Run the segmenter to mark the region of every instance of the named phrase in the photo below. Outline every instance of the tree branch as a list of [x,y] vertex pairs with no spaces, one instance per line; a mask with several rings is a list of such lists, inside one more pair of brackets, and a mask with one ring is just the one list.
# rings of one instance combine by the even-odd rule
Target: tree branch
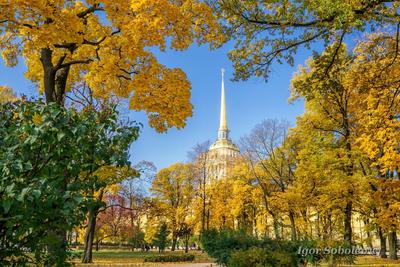
[[60,65],[59,69],[65,68],[75,64],[87,64],[93,61],[92,59],[89,59],[85,60],[73,60],[66,63]]
[[334,63],[339,52],[340,48],[342,45],[344,37],[346,33],[346,30],[343,30],[336,48],[334,52],[334,54],[328,66],[325,71],[325,76],[327,75],[329,71],[332,67]]
[[100,7],[100,4],[97,3],[83,11],[77,14],[77,15],[79,18],[83,18],[87,15],[91,13],[94,13],[96,11],[104,11],[104,8]]

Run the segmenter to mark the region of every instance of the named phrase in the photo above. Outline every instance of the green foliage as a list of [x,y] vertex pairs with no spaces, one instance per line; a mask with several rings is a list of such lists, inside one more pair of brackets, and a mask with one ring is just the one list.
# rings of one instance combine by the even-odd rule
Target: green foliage
[[23,266],[28,263],[63,266],[67,264],[68,252],[64,234],[82,222],[89,207],[97,203],[86,194],[103,186],[93,173],[102,166],[116,165],[120,166],[129,165],[128,150],[130,143],[138,137],[139,129],[133,125],[121,125],[118,121],[117,111],[113,108],[97,113],[88,109],[82,112],[63,108],[55,104],[46,105],[40,102],[20,101],[0,105],[0,266],[11,265]]
[[148,256],[145,258],[145,262],[184,262],[193,261],[195,258],[195,256],[191,254],[183,254],[179,255],[154,255]]
[[153,244],[159,248],[159,251],[164,251],[168,243],[168,236],[169,232],[168,231],[167,224],[163,222],[159,228],[154,240]]
[[145,233],[139,229],[136,229],[131,237],[130,237],[128,241],[130,245],[134,248],[141,248],[145,241],[144,239],[145,235]]
[[238,250],[245,250],[258,244],[258,240],[253,237],[248,235],[243,231],[239,231],[227,230],[219,231],[215,230],[211,230],[203,232],[201,236],[201,242],[205,251],[212,257],[216,259],[217,263],[220,264],[227,265],[230,256],[233,251]]
[[312,48],[313,43],[318,42],[327,46],[336,41],[340,43],[344,40],[345,36],[355,32],[364,32],[368,27],[370,32],[378,32],[381,27],[385,25],[385,30],[396,25],[398,21],[396,14],[399,5],[398,1],[377,1],[373,0],[353,1],[329,0],[298,1],[276,0],[257,1],[251,0],[227,0],[223,1],[213,0],[207,0],[212,3],[220,17],[224,22],[224,27],[227,38],[235,40],[235,47],[229,53],[229,57],[233,62],[235,70],[235,80],[246,80],[254,75],[267,79],[271,71],[271,65],[275,62],[281,63],[286,62],[293,66],[295,55],[300,47]]
[[292,242],[280,240],[274,240],[267,238],[259,239],[242,231],[226,230],[219,231],[215,230],[210,230],[202,233],[201,240],[203,246],[205,250],[211,257],[215,258],[218,264],[230,267],[245,267],[249,266],[260,267],[288,267],[297,266],[301,263],[317,263],[317,260],[308,259],[297,253],[300,247],[315,247],[315,243],[310,241]]
[[259,267],[288,267],[297,266],[296,262],[287,252],[279,251],[275,251],[271,252],[267,249],[257,247],[253,247],[246,250],[242,250],[234,251],[229,259],[228,266],[233,267],[246,267],[250,266]]

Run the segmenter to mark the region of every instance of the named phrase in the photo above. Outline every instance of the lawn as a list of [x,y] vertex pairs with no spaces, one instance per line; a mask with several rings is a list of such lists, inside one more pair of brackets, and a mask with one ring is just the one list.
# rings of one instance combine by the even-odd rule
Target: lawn
[[[135,251],[135,252],[124,250],[102,250],[100,251],[93,251],[93,258],[94,266],[115,266],[139,266],[143,265],[145,257],[149,255],[161,255],[155,251],[143,252]],[[338,264],[337,267],[352,267],[356,266],[363,267],[400,267],[400,261],[395,261],[386,259],[382,259],[378,257],[368,256],[363,256],[357,258],[355,265]],[[194,263],[212,263],[213,261],[206,253],[202,253],[199,251],[192,251],[188,253],[195,255]],[[81,264],[78,258],[74,260],[74,261],[78,267],[93,266],[92,264]],[[180,254],[185,253],[180,251],[176,252],[171,252],[167,252],[161,253],[163,255]],[[157,263],[146,263],[146,267],[148,265],[160,266],[165,264]],[[328,266],[327,264],[323,264],[320,266],[324,267]]]
[[[387,259],[382,259],[378,257],[372,256],[361,256],[356,259],[356,261],[354,265],[342,264],[338,264],[337,267],[355,267],[353,266],[362,267],[400,267],[400,261],[395,261]],[[329,266],[327,264],[322,264],[321,267]]]
[[[93,251],[93,262],[102,266],[112,266],[113,263],[119,266],[123,264],[128,264],[133,266],[137,265],[138,266],[142,265],[146,256],[153,255],[166,255],[183,254],[183,251],[171,252],[170,251],[166,252],[160,253],[156,251],[143,252],[139,251],[115,250],[103,250],[99,251]],[[194,263],[212,263],[213,261],[206,253],[202,253],[199,251],[191,251],[188,253],[195,255]],[[73,261],[78,264],[75,266],[90,266],[90,264],[80,264],[80,259],[78,258]],[[146,263],[146,265],[151,265],[151,263]],[[76,252],[81,252],[80,250]]]

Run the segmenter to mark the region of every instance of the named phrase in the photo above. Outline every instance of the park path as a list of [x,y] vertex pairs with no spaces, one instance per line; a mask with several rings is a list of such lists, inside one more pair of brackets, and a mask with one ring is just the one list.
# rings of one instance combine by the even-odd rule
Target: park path
[[127,263],[104,264],[98,263],[100,264],[93,263],[95,264],[78,264],[74,266],[81,267],[132,267],[182,267],[219,267],[217,264],[213,263],[153,263],[149,264],[145,263],[135,263],[131,264]]

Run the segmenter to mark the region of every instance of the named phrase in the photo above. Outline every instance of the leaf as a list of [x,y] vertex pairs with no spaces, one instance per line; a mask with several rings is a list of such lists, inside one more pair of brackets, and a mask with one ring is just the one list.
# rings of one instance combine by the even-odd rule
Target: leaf
[[7,200],[2,201],[2,204],[5,215],[6,214],[8,213],[12,204],[12,202],[11,201],[7,199]]
[[58,132],[57,136],[57,140],[60,141],[65,137],[65,133],[63,132]]

